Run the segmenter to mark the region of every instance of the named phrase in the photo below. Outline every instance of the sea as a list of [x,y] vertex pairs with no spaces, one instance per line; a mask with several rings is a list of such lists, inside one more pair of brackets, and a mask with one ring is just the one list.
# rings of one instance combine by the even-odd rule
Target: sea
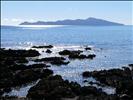
[[[37,45],[52,45],[55,47],[51,49],[53,53],[52,54],[48,54],[41,52],[45,49],[37,49],[41,54],[42,55],[38,58],[41,58],[49,56],[59,56],[58,52],[65,49],[79,50],[83,50],[85,46],[86,47],[89,47],[87,46],[94,48],[88,53],[91,53],[96,54],[96,58],[92,60],[87,59],[81,60],[71,60],[69,64],[68,65],[64,65],[58,66],[53,65],[49,68],[54,71],[54,74],[58,74],[62,76],[63,78],[68,80],[77,82],[83,86],[87,84],[82,81],[86,80],[82,77],[82,73],[85,71],[104,70],[104,69],[121,68],[129,64],[133,63],[133,26],[126,25],[124,26],[83,26],[61,25],[41,25],[35,26],[37,25],[25,26],[20,25],[16,26],[1,26],[1,47],[3,48],[20,49],[30,49],[32,46]],[[33,82],[32,84],[22,87],[18,89],[14,89],[9,93],[5,94],[8,95],[26,96],[27,92],[32,85],[33,87]],[[103,91],[107,92],[109,94],[113,94],[116,90],[112,87],[107,87],[109,86],[105,87],[102,87]],[[92,81],[97,81],[93,78],[91,77],[87,79],[87,80]],[[30,62],[30,64],[34,63],[35,62]]]

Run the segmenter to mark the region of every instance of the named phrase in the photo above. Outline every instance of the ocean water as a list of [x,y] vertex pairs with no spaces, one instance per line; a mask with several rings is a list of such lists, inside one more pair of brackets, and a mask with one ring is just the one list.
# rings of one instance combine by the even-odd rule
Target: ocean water
[[[65,49],[82,50],[84,50],[85,45],[86,46],[90,46],[94,49],[87,53],[92,53],[96,54],[96,58],[92,60],[84,59],[86,60],[70,60],[70,62],[68,65],[54,66],[56,65],[50,67],[54,72],[54,74],[60,74],[65,79],[67,79],[71,81],[75,81],[82,85],[87,85],[82,81],[86,80],[81,76],[82,72],[87,71],[100,70],[104,69],[119,68],[128,64],[133,63],[133,26],[103,26],[99,27],[81,26],[39,26],[35,27],[29,26],[30,27],[20,26],[15,27],[7,26],[2,26],[1,33],[1,46],[7,48],[11,48],[15,49],[22,48],[29,49],[31,46],[36,45],[47,45],[51,44],[55,47],[51,49],[53,53],[51,54],[46,54],[44,51],[47,49],[37,49],[41,54],[40,58],[48,56],[59,56],[58,52]],[[114,93],[114,88],[110,89],[110,87],[102,87],[103,91],[110,93],[108,94]],[[96,81],[96,80],[92,78],[88,78],[87,80],[92,81]],[[25,92],[23,95],[21,91],[19,92],[19,96],[24,96]],[[29,64],[33,63],[35,62],[29,62],[31,63]],[[9,94],[13,94],[15,93],[11,93]],[[23,86],[22,91],[24,88]],[[24,90],[27,91],[29,90]]]
[[1,33],[1,46],[4,47],[12,47],[10,48],[17,47],[29,47],[33,45],[42,45],[46,44],[59,45],[63,46],[66,45],[77,46],[82,45],[80,46],[86,45],[90,45],[96,48],[102,49],[101,52],[104,55],[108,57],[110,57],[110,59],[112,62],[112,64],[110,65],[116,66],[120,64],[126,64],[131,62],[133,57],[133,26],[105,26],[101,27],[79,26],[50,26],[45,27],[41,26],[35,27],[30,26],[28,27],[16,27],[6,26],[2,26]]

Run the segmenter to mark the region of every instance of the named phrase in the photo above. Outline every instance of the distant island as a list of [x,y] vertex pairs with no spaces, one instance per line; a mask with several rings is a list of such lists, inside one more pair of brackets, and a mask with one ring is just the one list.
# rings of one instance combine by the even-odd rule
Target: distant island
[[42,21],[32,22],[25,22],[18,24],[21,25],[81,25],[96,26],[114,26],[125,25],[123,24],[114,22],[108,21],[101,19],[93,18],[92,17],[85,19],[81,19],[71,20],[69,19],[65,20],[51,21],[46,22]]

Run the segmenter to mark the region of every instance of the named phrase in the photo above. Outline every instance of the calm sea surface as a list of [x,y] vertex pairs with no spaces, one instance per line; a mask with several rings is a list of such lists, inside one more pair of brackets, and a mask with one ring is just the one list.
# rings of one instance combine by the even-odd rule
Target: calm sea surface
[[[56,51],[57,51],[61,50],[61,46],[63,48],[73,48],[73,49],[88,45],[93,47],[95,51],[92,51],[96,54],[96,58],[92,60],[72,60],[68,65],[64,66],[65,65],[59,66],[52,66],[51,69],[54,70],[55,74],[59,74],[63,76],[64,79],[68,79],[71,81],[76,81],[81,84],[83,83],[82,72],[86,71],[87,70],[91,71],[94,70],[108,69],[113,68],[119,68],[130,63],[133,63],[133,26],[116,26],[100,27],[80,26],[69,26],[39,27],[41,26],[35,27],[12,27],[2,26],[1,35],[1,45],[2,47],[13,48],[26,48],[30,47],[34,45],[38,45],[51,44],[55,46],[57,48],[52,48],[53,52],[55,52],[52,56],[56,55]],[[45,54],[42,55],[46,56]]]

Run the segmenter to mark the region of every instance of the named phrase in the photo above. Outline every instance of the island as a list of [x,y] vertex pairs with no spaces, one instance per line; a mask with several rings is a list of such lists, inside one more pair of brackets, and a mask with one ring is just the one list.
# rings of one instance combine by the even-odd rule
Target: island
[[79,19],[73,20],[69,19],[65,20],[51,21],[44,22],[44,21],[30,22],[23,22],[18,25],[81,25],[96,26],[120,26],[125,24],[123,24],[114,22],[108,21],[101,19],[90,17],[91,18],[83,19]]

